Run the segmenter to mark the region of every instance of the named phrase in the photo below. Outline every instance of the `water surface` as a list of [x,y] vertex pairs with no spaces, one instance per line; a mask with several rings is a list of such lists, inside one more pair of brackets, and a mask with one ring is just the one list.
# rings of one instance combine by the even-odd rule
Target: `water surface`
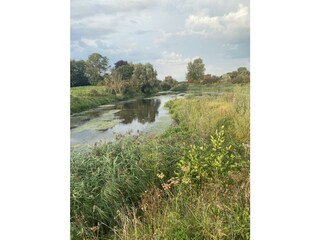
[[128,101],[118,103],[115,105],[103,105],[95,109],[71,115],[71,146],[77,146],[89,143],[94,143],[98,141],[104,141],[108,142],[114,140],[118,134],[124,135],[127,134],[137,135],[135,134],[157,134],[162,132],[170,126],[174,122],[168,111],[164,106],[167,101],[177,98],[177,95],[168,95],[164,96],[159,96],[151,98],[147,98]]

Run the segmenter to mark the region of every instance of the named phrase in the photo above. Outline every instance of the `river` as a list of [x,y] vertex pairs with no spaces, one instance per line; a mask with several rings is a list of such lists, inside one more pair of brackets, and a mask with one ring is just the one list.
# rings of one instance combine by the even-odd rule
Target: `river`
[[174,122],[168,111],[164,106],[166,102],[181,97],[176,95],[164,95],[150,98],[138,99],[118,103],[114,105],[103,105],[97,108],[72,115],[71,118],[71,146],[75,147],[86,144],[91,144],[100,141],[109,142],[115,140],[118,135],[133,134],[131,135],[144,134],[159,134],[165,130]]

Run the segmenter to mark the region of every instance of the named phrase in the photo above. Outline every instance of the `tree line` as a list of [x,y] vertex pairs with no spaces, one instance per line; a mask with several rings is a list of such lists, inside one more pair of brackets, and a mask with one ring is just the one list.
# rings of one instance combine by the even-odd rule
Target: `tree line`
[[105,85],[109,91],[118,94],[124,94],[136,92],[141,92],[147,94],[163,90],[168,90],[178,83],[177,81],[170,76],[166,76],[163,81],[157,79],[157,72],[151,63],[141,64],[143,63],[128,63],[127,61],[121,60],[117,61],[112,68],[109,64],[109,59],[106,57],[98,53],[94,53],[90,55],[86,61],[82,60],[77,61],[75,60],[70,60],[70,81],[71,87],[91,85]]
[[[70,60],[70,81],[71,87],[91,85],[105,85],[109,91],[118,94],[125,94],[137,92],[148,94],[163,90],[169,90],[174,86],[178,84],[177,80],[170,76],[166,76],[163,81],[157,79],[157,72],[151,63],[147,63],[145,64],[128,62],[124,60],[120,60],[115,63],[114,67],[110,67],[108,58],[98,53],[92,53],[86,61],[82,60]],[[190,83],[194,83],[207,84],[221,82],[242,83],[246,83],[250,82],[250,72],[245,67],[241,67],[234,71],[223,75],[219,77],[211,74],[205,74],[205,65],[200,57],[188,63],[187,67],[186,80]]]
[[186,78],[189,83],[196,83],[207,84],[221,82],[242,83],[249,83],[250,81],[250,72],[244,67],[240,67],[235,71],[230,72],[223,75],[219,77],[214,75],[209,74],[205,74],[205,63],[204,65],[202,58],[198,58],[193,61],[188,63],[187,69]]

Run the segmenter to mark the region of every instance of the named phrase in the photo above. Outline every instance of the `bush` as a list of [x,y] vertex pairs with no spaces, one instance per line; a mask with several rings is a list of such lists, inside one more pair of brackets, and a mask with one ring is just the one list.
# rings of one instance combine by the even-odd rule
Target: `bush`
[[188,89],[188,84],[186,83],[182,84],[179,84],[175,86],[171,89],[171,91],[182,92],[186,92]]
[[224,126],[222,126],[221,129],[215,131],[215,137],[211,136],[211,145],[206,144],[201,146],[190,145],[189,149],[186,149],[179,163],[178,176],[182,179],[182,183],[187,184],[191,183],[192,184],[202,185],[202,184],[222,175],[225,175],[232,171],[240,169],[241,165],[241,159],[239,154],[230,145],[225,142],[224,131]]

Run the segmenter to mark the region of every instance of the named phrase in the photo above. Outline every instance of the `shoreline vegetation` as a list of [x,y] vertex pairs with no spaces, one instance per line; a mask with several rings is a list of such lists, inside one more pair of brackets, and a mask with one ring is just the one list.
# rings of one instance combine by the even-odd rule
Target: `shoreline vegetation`
[[222,91],[231,91],[233,87],[233,83],[217,83],[202,85],[198,84],[178,83],[172,88],[165,91],[156,91],[152,93],[148,94],[139,93],[121,94],[110,93],[106,86],[84,86],[72,87],[70,90],[70,113],[72,114],[77,113],[88,110],[98,107],[102,105],[110,104],[114,104],[120,101],[123,101],[146,97],[162,95],[171,94],[188,93],[198,95],[209,95],[218,94]]
[[[119,136],[119,141],[108,143],[98,143],[85,153],[72,152],[70,168],[71,239],[217,239],[250,239],[250,93],[250,83],[220,82],[204,84],[177,83],[169,90],[188,93],[185,98],[171,101],[166,104],[172,116],[177,123],[159,136]],[[118,95],[107,92],[103,86],[71,88],[71,113],[142,95]]]
[[70,113],[72,114],[77,113],[95,108],[104,105],[109,104],[113,104],[117,102],[131,99],[141,97],[144,95],[140,94],[113,94],[107,91],[106,86],[81,86],[77,87],[72,87],[70,91]]

